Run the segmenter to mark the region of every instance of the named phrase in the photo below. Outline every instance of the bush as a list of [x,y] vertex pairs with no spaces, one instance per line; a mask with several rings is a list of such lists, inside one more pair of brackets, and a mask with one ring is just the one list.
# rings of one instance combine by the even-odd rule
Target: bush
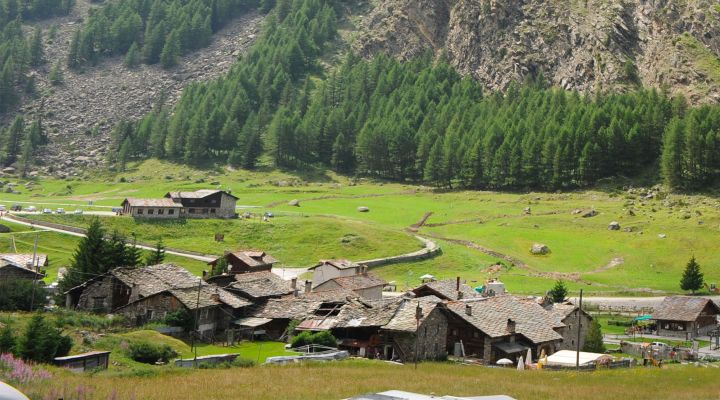
[[16,341],[14,334],[13,336],[13,331],[9,325],[0,330],[0,354],[7,353],[11,353],[15,351],[15,347]]
[[163,322],[167,325],[173,327],[179,327],[183,328],[187,332],[193,332],[195,323],[193,316],[185,309],[183,308],[168,314],[165,318]]
[[177,357],[178,353],[169,346],[167,345],[159,345],[143,341],[131,343],[128,348],[128,354],[130,358],[138,362],[150,364],[153,364],[159,361],[168,361],[173,358]]
[[41,283],[37,282],[35,284],[34,302],[33,299],[33,282],[28,280],[12,280],[8,281],[0,282],[0,311],[30,311],[30,304],[32,303],[35,310],[43,308],[46,304],[46,292]]
[[91,328],[96,330],[107,329],[118,326],[122,326],[125,322],[125,318],[119,315],[108,316],[86,313],[63,309],[58,309],[53,314],[55,315],[57,325],[61,327],[69,326],[74,327]]
[[40,362],[51,362],[55,357],[67,355],[72,347],[73,342],[70,337],[62,335],[60,330],[48,321],[40,314],[36,314],[32,318],[26,328],[24,335],[20,337],[17,343],[16,351],[19,356],[26,360]]
[[330,347],[337,347],[337,341],[335,337],[330,333],[326,331],[322,332],[313,333],[305,331],[298,335],[293,338],[292,343],[292,347],[296,348],[301,347],[306,345],[315,344]]

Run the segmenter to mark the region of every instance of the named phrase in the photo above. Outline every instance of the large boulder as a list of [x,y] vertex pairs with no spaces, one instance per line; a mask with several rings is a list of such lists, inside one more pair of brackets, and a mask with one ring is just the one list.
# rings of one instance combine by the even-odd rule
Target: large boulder
[[608,225],[608,229],[611,230],[616,231],[621,229],[621,227],[619,223],[615,221],[613,221]]
[[289,202],[288,203],[289,206],[299,207],[300,205],[300,201],[298,199],[294,199]]
[[583,212],[581,216],[584,218],[590,218],[598,215],[599,213],[595,210],[588,210],[590,211]]
[[550,250],[548,246],[544,244],[540,244],[536,243],[535,245],[534,243],[530,251],[530,252],[535,255],[545,255],[550,253]]
[[362,213],[368,212],[371,210],[367,207],[365,206],[361,206],[357,208],[358,212],[364,212]]

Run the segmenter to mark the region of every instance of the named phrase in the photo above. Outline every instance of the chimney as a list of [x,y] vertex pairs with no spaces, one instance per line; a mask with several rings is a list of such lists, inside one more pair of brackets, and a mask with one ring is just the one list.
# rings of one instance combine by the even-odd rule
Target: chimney
[[291,279],[291,287],[293,290],[297,289],[297,277],[295,277]]
[[472,306],[470,304],[466,304],[465,309],[465,311],[466,315],[471,316],[472,316]]
[[463,293],[462,291],[458,291],[457,294],[457,298],[458,300],[462,300],[463,298]]
[[513,334],[516,333],[516,322],[511,319],[508,319],[507,322],[507,329],[506,329],[509,334]]
[[306,294],[311,292],[312,288],[312,281],[308,280],[306,280],[305,283],[305,292]]
[[456,278],[456,291],[460,292],[460,278],[458,275]]

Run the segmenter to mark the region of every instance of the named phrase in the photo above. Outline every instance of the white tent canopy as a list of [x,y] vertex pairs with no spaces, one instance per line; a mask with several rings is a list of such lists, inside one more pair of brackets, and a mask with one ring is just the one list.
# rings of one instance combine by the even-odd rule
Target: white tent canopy
[[[577,352],[569,350],[561,350],[547,357],[547,365],[555,366],[570,367],[576,366],[576,362]],[[603,361],[612,359],[612,357],[606,354],[584,352],[580,352],[579,362],[581,366],[594,364]]]

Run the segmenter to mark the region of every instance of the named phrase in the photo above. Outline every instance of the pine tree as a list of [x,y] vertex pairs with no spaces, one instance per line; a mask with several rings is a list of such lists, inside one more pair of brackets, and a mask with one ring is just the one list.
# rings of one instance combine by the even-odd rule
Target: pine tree
[[695,292],[703,287],[704,280],[704,276],[700,269],[700,267],[696,260],[694,256],[693,256],[688,263],[681,279],[680,284],[681,289],[686,291],[689,290],[694,294]]
[[31,319],[27,326],[23,335],[17,340],[17,352],[19,356],[28,361],[43,362],[50,362],[56,357],[66,355],[72,346],[72,339],[61,334],[60,330],[44,318],[43,314],[35,314]]
[[593,319],[587,332],[582,350],[586,352],[600,353],[604,353],[606,350],[603,340],[603,337],[600,324],[595,320]]
[[15,352],[16,340],[13,331],[9,324],[0,330],[0,354],[11,353]]
[[37,27],[34,32],[31,42],[30,47],[30,59],[31,65],[36,67],[41,65],[45,62],[45,58],[43,45],[42,38],[42,31],[40,27]]
[[173,30],[170,34],[163,48],[162,52],[160,56],[160,61],[163,68],[167,69],[171,68],[178,64],[178,59],[181,53],[181,45],[180,38],[179,34],[177,30]]
[[126,55],[124,59],[124,66],[129,69],[136,68],[140,63],[140,52],[139,45],[135,41],[131,46]]
[[149,254],[146,260],[146,265],[153,265],[162,264],[165,258],[165,249],[164,244],[162,238],[156,243],[156,246],[152,253]]
[[62,290],[66,291],[78,285],[95,276],[103,274],[109,269],[108,254],[108,250],[104,240],[105,231],[98,218],[93,218],[88,226],[85,237],[81,239],[71,261],[68,272],[60,283]]
[[557,280],[554,286],[548,293],[553,303],[562,303],[567,296],[568,290],[565,284],[562,280]]
[[218,276],[228,272],[228,263],[227,258],[228,257],[224,256],[218,259],[216,263],[213,267],[211,272],[211,276]]
[[62,69],[60,64],[58,61],[53,67],[50,73],[48,78],[51,84],[55,86],[58,86],[64,83],[64,77]]
[[79,28],[74,34],[69,48],[67,62],[67,66],[72,69],[78,69],[81,65],[82,62],[80,52],[80,44],[82,32]]

